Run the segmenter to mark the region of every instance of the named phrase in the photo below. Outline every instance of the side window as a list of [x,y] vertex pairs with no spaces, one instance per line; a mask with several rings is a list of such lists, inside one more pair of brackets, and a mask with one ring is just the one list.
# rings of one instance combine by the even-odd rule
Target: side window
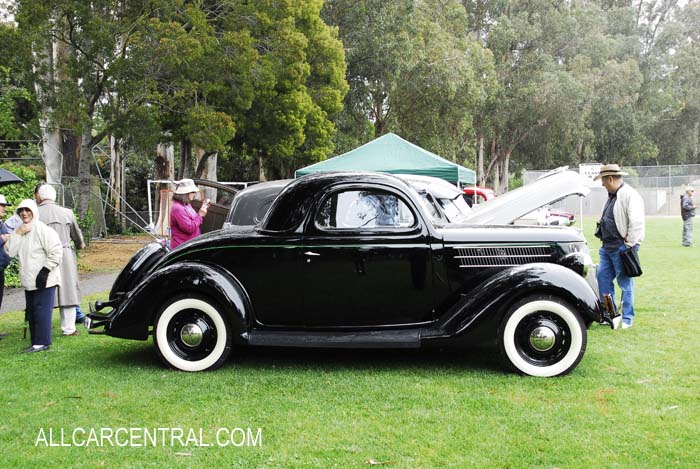
[[378,190],[349,190],[336,193],[327,198],[318,212],[315,219],[316,225],[322,229],[393,229],[407,228],[414,226],[416,222],[415,216],[408,206],[396,195]]

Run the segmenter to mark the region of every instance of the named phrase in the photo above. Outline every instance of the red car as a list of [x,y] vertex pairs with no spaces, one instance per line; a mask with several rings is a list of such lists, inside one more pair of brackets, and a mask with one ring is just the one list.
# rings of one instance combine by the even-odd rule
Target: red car
[[463,187],[464,197],[470,207],[475,203],[480,204],[496,197],[494,190],[484,187],[474,186]]

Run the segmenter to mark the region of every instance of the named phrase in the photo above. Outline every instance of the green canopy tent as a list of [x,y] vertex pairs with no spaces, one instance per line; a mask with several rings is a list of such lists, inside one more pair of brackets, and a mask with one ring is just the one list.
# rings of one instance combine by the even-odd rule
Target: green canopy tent
[[413,144],[392,133],[388,133],[349,152],[300,169],[296,171],[295,177],[317,172],[338,171],[374,171],[398,174],[402,173],[437,177],[453,184],[462,186],[475,184],[475,172],[432,153]]

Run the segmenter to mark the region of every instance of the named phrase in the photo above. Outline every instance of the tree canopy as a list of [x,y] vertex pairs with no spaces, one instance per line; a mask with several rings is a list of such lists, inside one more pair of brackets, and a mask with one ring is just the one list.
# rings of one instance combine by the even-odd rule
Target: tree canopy
[[539,0],[287,0],[245,2],[238,0],[144,0],[138,1],[16,0],[12,6],[15,21],[0,24],[0,35],[6,47],[0,49],[0,138],[23,139],[52,128],[61,151],[64,175],[89,179],[93,147],[108,135],[134,158],[153,159],[158,146],[173,145],[179,153],[176,176],[200,174],[207,162],[214,162],[220,178],[241,180],[288,177],[298,168],[344,152],[391,131],[441,156],[478,170],[481,181],[506,191],[510,173],[524,168],[539,169],[596,161],[628,164],[700,163],[700,4],[670,0],[581,0],[562,2]]

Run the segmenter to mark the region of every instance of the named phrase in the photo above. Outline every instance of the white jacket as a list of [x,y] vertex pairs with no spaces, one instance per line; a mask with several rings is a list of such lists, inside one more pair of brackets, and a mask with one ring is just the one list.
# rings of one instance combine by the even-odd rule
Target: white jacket
[[617,230],[623,238],[626,245],[631,247],[642,242],[645,235],[645,212],[643,199],[637,191],[629,185],[625,183],[618,189],[616,202],[613,209],[613,214]]
[[32,230],[22,235],[15,233],[11,234],[4,247],[7,253],[12,257],[18,256],[20,271],[20,281],[23,287],[29,291],[36,290],[36,277],[43,267],[48,268],[50,272],[47,279],[46,288],[58,285],[60,281],[60,271],[59,267],[63,254],[63,248],[58,234],[51,228],[39,221],[39,212],[35,202],[25,198],[16,208],[26,207],[32,209],[33,217],[31,222]]

